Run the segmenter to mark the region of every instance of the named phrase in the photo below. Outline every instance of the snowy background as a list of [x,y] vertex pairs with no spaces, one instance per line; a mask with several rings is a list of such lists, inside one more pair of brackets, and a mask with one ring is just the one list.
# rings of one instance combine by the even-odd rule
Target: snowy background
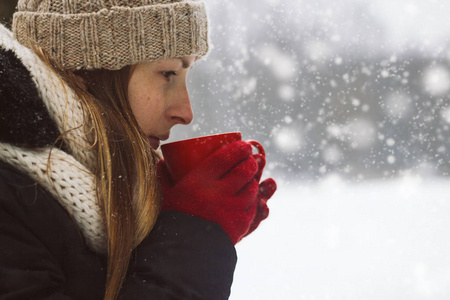
[[427,179],[409,176],[397,179],[369,181],[355,185],[344,183],[337,177],[331,177],[314,184],[282,187],[271,201],[271,214],[258,230],[238,244],[237,249],[239,258],[230,300],[256,299],[273,300],[278,299],[307,300],[318,299],[341,300],[390,299],[395,300],[450,299],[450,229],[448,194],[448,180],[433,178]]
[[[197,64],[190,74],[190,92],[196,120],[189,127],[176,127],[170,141],[214,133],[241,130],[245,139],[256,139],[265,145],[268,162],[264,177],[274,176],[280,186],[270,202],[271,214],[258,230],[237,245],[239,259],[230,300],[267,299],[344,300],[377,299],[450,299],[450,198],[449,194],[450,148],[450,1],[434,0],[242,0],[206,0],[210,14],[211,38],[214,48],[207,59]],[[7,22],[12,9],[9,1],[0,0],[1,22]]]
[[208,1],[212,28],[211,39],[215,47],[206,61],[198,64],[191,77],[191,94],[197,120],[188,128],[179,128],[174,138],[237,130],[243,131],[245,137],[262,141],[268,153],[268,174],[276,174],[279,179],[295,182],[319,179],[329,174],[337,174],[350,180],[362,181],[366,179],[395,177],[411,172],[426,175],[447,176],[449,171],[450,154],[447,150],[450,142],[450,108],[448,94],[450,87],[450,50],[448,38],[450,34],[450,5],[439,1],[365,1],[347,0],[332,4],[327,1],[278,1],[274,0],[216,1]]
[[214,49],[205,62],[200,62],[190,74],[190,90],[196,119],[190,127],[176,128],[171,140],[229,131],[243,131],[244,138],[260,140],[266,148],[268,164],[264,175],[275,177],[280,188],[270,202],[271,214],[258,230],[237,245],[239,260],[232,289],[231,300],[265,299],[450,299],[450,198],[449,194],[450,146],[450,40],[450,2],[434,0],[319,1],[281,0],[208,0]]

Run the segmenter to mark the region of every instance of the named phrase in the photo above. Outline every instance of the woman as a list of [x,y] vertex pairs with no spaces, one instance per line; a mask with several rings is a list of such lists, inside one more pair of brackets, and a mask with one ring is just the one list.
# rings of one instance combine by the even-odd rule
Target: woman
[[192,65],[208,52],[207,22],[204,4],[198,0],[133,0],[111,1],[76,0],[24,0],[19,2],[13,21],[13,34],[1,25],[0,37],[0,299],[226,299],[229,295],[236,258],[234,244],[253,231],[268,214],[266,202],[276,190],[276,183],[271,179],[258,183],[265,161],[261,156],[253,155],[251,148],[246,142],[236,142],[219,149],[176,185],[170,182],[165,166],[156,151],[161,140],[167,139],[174,124],[190,124],[193,117],[186,85],[186,77]]

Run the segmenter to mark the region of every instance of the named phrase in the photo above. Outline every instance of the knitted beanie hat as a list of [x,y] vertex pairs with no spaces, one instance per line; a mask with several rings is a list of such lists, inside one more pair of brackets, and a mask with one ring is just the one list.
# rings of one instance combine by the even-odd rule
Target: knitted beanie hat
[[187,55],[204,56],[208,51],[207,15],[204,3],[200,0],[19,0],[18,9],[13,18],[13,32],[19,42],[29,48],[36,43],[61,64],[64,68],[72,70],[85,69],[102,69],[117,70],[125,66],[145,61],[153,61],[163,58],[181,57]]

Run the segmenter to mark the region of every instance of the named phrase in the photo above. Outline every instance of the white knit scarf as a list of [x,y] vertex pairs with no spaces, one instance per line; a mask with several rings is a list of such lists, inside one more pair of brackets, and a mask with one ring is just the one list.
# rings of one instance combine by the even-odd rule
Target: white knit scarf
[[85,133],[87,126],[81,103],[73,92],[53,71],[40,60],[38,56],[29,49],[18,43],[10,31],[0,24],[0,44],[3,48],[14,51],[17,56],[29,71],[41,98],[61,133],[66,133],[67,141],[72,155],[56,148],[35,149],[31,150],[13,146],[5,143],[0,143],[0,159],[10,164],[31,177],[53,195],[74,219],[90,248],[99,253],[105,253],[107,241],[102,214],[96,198],[95,179],[92,171],[95,164],[95,154],[90,150],[90,143]]

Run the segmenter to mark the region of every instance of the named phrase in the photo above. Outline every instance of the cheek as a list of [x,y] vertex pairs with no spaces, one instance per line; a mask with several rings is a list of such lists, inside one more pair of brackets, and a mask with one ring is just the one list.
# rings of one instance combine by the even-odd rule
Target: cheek
[[147,134],[154,132],[159,119],[163,112],[161,107],[161,103],[158,96],[148,90],[139,90],[129,89],[128,96],[129,101],[131,109],[141,129]]
[[144,93],[137,91],[130,90],[128,93],[128,97],[130,105],[131,108],[134,115],[136,116],[143,112],[144,107],[147,106],[150,101],[149,96]]

